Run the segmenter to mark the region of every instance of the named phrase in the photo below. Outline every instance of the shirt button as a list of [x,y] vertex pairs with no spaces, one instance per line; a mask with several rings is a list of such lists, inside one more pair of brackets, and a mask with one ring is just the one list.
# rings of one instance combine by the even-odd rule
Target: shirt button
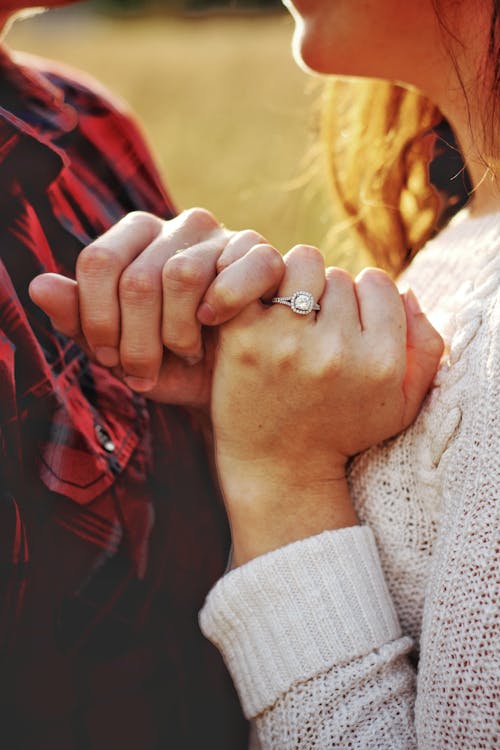
[[101,425],[96,423],[94,426],[95,434],[98,441],[101,446],[106,452],[111,453],[115,451],[115,445],[111,438],[109,434]]

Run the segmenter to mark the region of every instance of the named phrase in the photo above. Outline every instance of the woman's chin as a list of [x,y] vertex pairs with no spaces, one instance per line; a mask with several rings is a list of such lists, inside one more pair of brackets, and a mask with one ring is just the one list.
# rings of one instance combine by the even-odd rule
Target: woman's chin
[[320,57],[317,52],[317,47],[312,43],[305,32],[304,26],[300,19],[296,20],[296,24],[292,42],[292,51],[293,57],[297,65],[308,74],[313,75],[321,75],[329,72],[324,69],[321,63]]

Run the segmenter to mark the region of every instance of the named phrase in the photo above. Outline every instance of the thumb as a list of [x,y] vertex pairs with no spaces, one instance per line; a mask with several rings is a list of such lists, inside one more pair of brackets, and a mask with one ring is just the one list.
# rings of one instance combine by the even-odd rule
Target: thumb
[[79,304],[77,282],[55,273],[47,273],[35,277],[30,284],[29,293],[32,301],[42,309],[49,317],[55,328],[71,338],[79,339],[82,335],[79,314]]
[[408,289],[402,296],[405,308],[407,321],[407,365],[403,387],[406,399],[406,421],[408,425],[414,420],[429,389],[438,367],[443,352],[444,344],[440,334],[436,331],[422,311],[413,290]]

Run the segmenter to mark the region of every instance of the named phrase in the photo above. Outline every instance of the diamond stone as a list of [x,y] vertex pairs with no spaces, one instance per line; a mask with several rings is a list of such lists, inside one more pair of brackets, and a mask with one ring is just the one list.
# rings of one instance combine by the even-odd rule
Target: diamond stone
[[300,314],[307,314],[311,312],[313,308],[314,303],[314,299],[312,295],[308,292],[303,291],[299,291],[292,296],[291,303],[292,310]]

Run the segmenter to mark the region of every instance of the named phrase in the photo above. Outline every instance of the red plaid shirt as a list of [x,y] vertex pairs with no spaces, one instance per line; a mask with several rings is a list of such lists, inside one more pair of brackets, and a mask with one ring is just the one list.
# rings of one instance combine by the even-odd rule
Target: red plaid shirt
[[139,208],[169,218],[175,213],[140,135],[128,116],[81,80],[41,61],[14,60],[0,51],[0,717],[0,745],[9,750],[151,750],[211,747],[236,749],[244,746],[244,730],[234,693],[216,652],[199,634],[196,616],[207,590],[223,570],[229,542],[225,516],[212,481],[199,429],[184,410],[147,403],[102,368],[92,363],[74,342],[54,330],[46,316],[30,301],[27,290],[32,277],[47,270],[72,276],[79,251],[126,213]]

